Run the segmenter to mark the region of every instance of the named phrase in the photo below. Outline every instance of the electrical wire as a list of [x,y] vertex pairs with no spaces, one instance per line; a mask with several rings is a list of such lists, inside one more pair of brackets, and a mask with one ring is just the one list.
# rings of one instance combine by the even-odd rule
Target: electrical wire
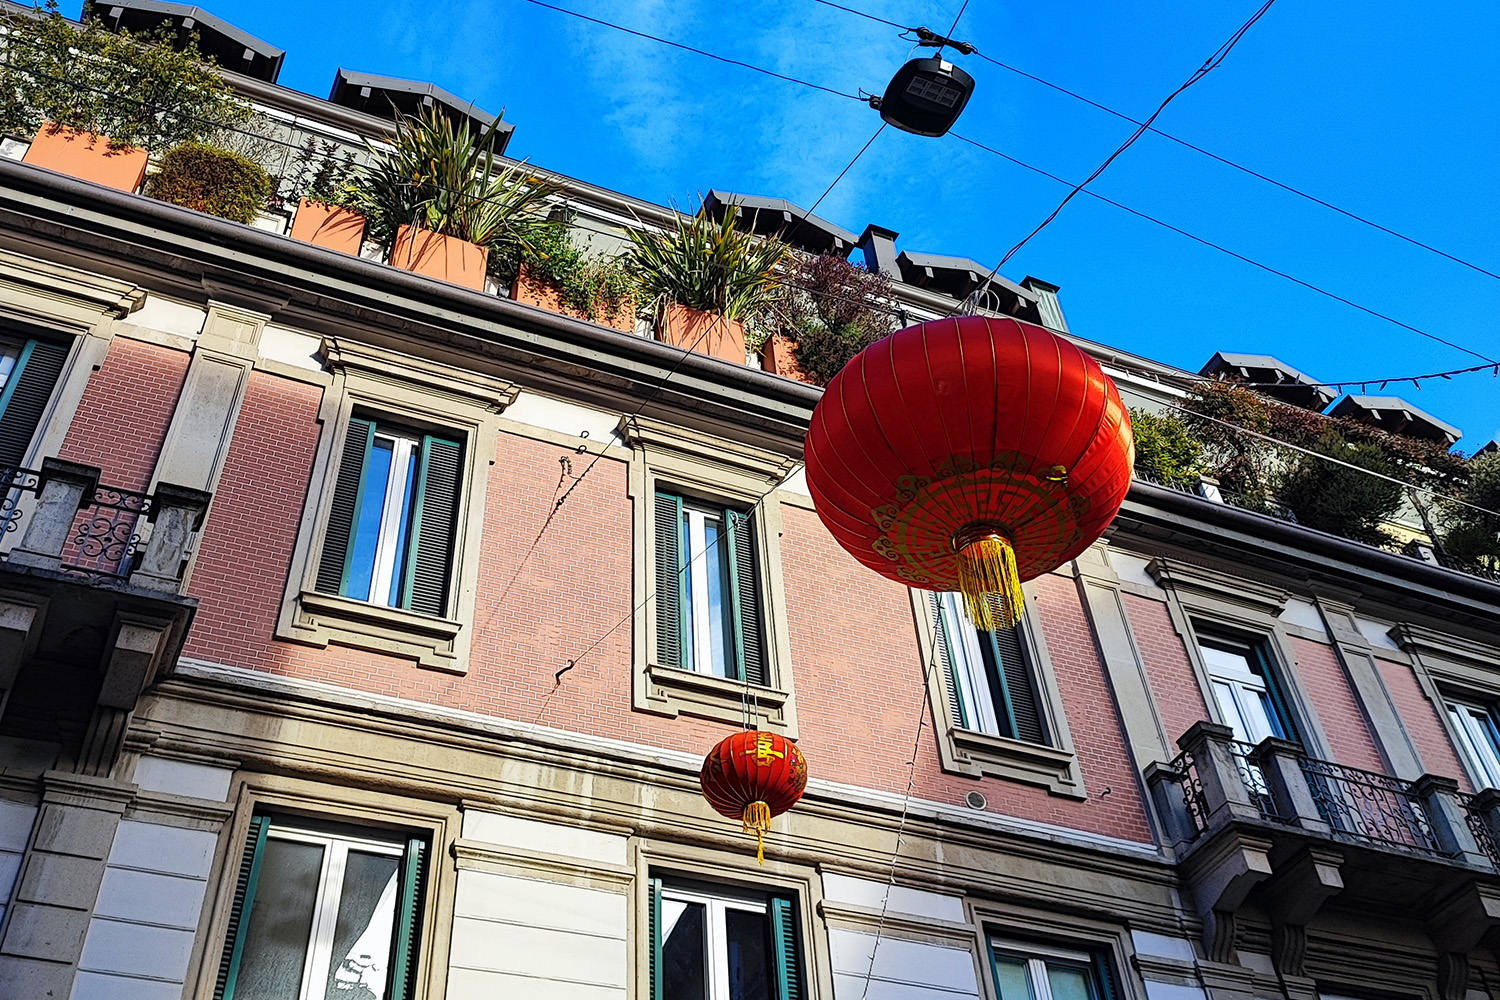
[[1275,0],[1265,0],[1264,4],[1181,85],[1164,99],[1158,107],[1134,133],[1112,153],[1082,182],[1076,185],[1035,229],[1008,251],[991,272],[990,278],[1021,249],[1052,222],[1069,202],[1107,169],[1113,162],[1136,142],[1174,99],[1219,66],[1250,28],[1269,11]]
[[827,0],[813,0],[811,1],[831,8],[838,9],[871,21],[900,29],[904,31],[913,31],[911,27],[870,14],[864,11]]
[[[1495,359],[1340,295],[1211,241],[1093,191],[1080,189],[1081,193],[1181,235],[1189,239],[1338,302],[1434,341],[1492,364],[1497,363]],[[1072,183],[1048,171],[1014,157],[986,144],[956,132],[950,132],[955,138],[1059,183],[1072,187]]]
[[1486,371],[1492,372],[1496,377],[1500,377],[1500,362],[1413,376],[1348,380],[1332,382],[1259,382],[1235,381],[1236,385],[1258,388],[1297,386],[1312,388],[1333,388],[1341,394],[1345,387],[1359,386],[1363,395],[1369,385],[1378,385],[1379,390],[1383,390],[1390,384],[1413,383],[1419,390],[1421,381],[1450,380],[1452,376]]
[[523,0],[525,2],[602,26],[614,29],[638,37],[653,41],[788,82],[798,84],[841,97],[863,102],[865,100],[857,94],[852,94],[766,69],[747,62],[726,57],[692,46],[653,35],[539,0]]
[[[942,42],[937,46],[935,57],[940,58],[942,54],[944,47],[948,44],[968,6],[969,0],[964,0],[948,31],[943,38]],[[1274,0],[1268,0],[1268,2],[1274,2]]]

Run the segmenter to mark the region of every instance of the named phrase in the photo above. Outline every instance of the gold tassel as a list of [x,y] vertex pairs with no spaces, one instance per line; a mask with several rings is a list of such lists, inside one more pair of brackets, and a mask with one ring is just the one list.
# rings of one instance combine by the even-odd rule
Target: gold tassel
[[958,556],[959,588],[965,599],[966,616],[979,630],[992,631],[1013,626],[1019,622],[1024,610],[1024,599],[1013,549],[1009,541],[995,531],[986,529],[981,533],[966,533],[956,537],[954,543]]
[[757,858],[759,864],[764,865],[764,833],[770,828],[771,816],[769,805],[763,801],[755,801],[748,804],[742,813],[743,829],[746,834],[753,832],[756,834],[758,843]]

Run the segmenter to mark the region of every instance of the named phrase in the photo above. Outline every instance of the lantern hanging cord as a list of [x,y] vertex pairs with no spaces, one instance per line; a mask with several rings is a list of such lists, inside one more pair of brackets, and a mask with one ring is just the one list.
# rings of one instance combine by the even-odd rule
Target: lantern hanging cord
[[1076,185],[1035,229],[1008,251],[981,284],[987,284],[1009,260],[1033,238],[1054,221],[1070,201],[1101,174],[1148,130],[1157,118],[1175,98],[1202,79],[1221,64],[1235,46],[1254,24],[1268,12],[1276,0],[1268,0],[1180,86],[1165,98],[1154,112],[1080,184]]

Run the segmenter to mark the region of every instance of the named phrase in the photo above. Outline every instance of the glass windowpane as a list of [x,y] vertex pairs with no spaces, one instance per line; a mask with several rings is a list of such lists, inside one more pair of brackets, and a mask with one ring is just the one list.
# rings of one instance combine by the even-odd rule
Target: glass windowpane
[[1034,1000],[1028,975],[1025,960],[1003,955],[996,955],[994,959],[995,972],[1000,1000]]
[[1047,966],[1047,977],[1053,1000],[1092,1000],[1090,986],[1091,977],[1087,969],[1071,965],[1049,962]]
[[365,473],[364,488],[360,508],[356,513],[356,525],[350,560],[349,576],[344,595],[359,600],[369,600],[373,581],[376,555],[393,457],[393,442],[388,438],[376,437],[371,449]]
[[0,344],[0,392],[8,384],[18,362],[21,348],[11,345]]
[[662,956],[661,967],[663,1000],[707,1000],[706,931],[706,909],[705,905],[663,898],[662,903]]
[[242,957],[235,988],[236,1000],[283,1000],[299,997],[308,950],[325,849],[322,845],[267,839],[261,862],[257,890],[252,903]]
[[731,908],[725,911],[727,962],[729,980],[730,1000],[770,1000],[773,975],[771,968],[771,951],[768,922],[765,915]]
[[348,855],[341,889],[332,949],[332,968],[328,971],[326,1000],[385,1000],[394,920],[400,859],[389,855],[377,855],[351,850]]
[[711,660],[710,673],[722,677],[729,677],[735,672],[730,669],[727,652],[730,648],[727,632],[729,620],[726,597],[727,560],[724,551],[721,521],[718,517],[704,516],[704,541],[705,547],[704,572],[708,595],[707,613],[709,649]]

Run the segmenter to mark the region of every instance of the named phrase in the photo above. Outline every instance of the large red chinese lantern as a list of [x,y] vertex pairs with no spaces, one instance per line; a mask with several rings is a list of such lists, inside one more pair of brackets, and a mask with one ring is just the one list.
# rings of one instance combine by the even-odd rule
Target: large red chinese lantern
[[808,778],[806,758],[794,744],[775,733],[747,730],[733,734],[716,745],[706,756],[700,772],[700,783],[704,796],[715,811],[726,817],[741,819],[745,833],[755,832],[758,840],[758,860],[763,863],[763,838],[772,818],[789,810],[802,797]]
[[820,518],[841,545],[863,564],[898,582],[933,590],[963,592],[968,618],[988,631],[1017,622],[1024,608],[1020,584],[1076,557],[1099,537],[1116,514],[1130,487],[1134,449],[1129,417],[1115,386],[1094,360],[1069,341],[1034,325],[1014,320],[973,316],[928,322],[896,332],[865,349],[831,380],[813,415],[806,441],[807,482]]

